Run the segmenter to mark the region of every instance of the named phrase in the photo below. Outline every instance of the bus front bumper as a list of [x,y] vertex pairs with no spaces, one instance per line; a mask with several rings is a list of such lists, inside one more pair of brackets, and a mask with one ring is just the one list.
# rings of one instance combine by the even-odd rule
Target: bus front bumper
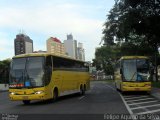
[[148,92],[151,91],[151,87],[124,87],[123,86],[122,91],[144,91]]
[[26,95],[11,95],[10,93],[9,98],[10,96],[10,100],[15,101],[29,100],[45,100],[45,94],[40,94]]

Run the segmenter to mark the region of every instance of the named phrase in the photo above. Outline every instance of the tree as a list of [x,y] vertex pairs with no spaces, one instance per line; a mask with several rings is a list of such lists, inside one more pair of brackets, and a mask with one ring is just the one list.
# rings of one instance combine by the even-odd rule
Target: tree
[[[155,57],[155,66],[157,66],[157,61],[158,48],[160,45],[160,33],[159,35],[160,27],[160,1],[156,0],[116,0],[114,7],[111,9],[109,14],[107,20],[104,25],[105,27],[103,31],[104,36],[103,38],[104,42],[108,45],[114,45],[113,42],[114,40],[119,41],[125,42],[122,47],[121,51],[125,51],[127,48],[127,45],[131,45],[128,48],[131,52],[131,54],[136,54],[132,51],[134,50],[139,51],[136,53],[144,54],[144,52],[147,52],[147,55],[152,55],[154,51]],[[156,76],[157,74],[157,67],[156,68]],[[141,49],[136,49],[140,47]],[[157,75],[156,78],[157,80]]]
[[113,75],[114,73],[114,60],[119,58],[120,56],[120,52],[118,47],[112,46],[103,46],[99,48],[98,47],[95,53],[95,59],[93,59],[93,65],[96,66],[97,70],[102,70],[104,71],[106,75]]
[[0,61],[0,83],[8,83],[9,81],[9,68],[11,60],[9,59],[5,59],[7,60]]

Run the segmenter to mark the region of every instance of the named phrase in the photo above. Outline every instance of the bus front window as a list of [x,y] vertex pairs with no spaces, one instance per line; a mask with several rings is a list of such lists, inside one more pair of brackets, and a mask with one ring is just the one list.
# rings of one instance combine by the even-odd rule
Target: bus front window
[[145,59],[138,59],[137,62],[137,81],[149,81],[149,61]]
[[44,77],[44,69],[43,67],[44,61],[43,57],[29,57],[27,61],[26,70],[27,78],[25,82],[26,82],[26,86],[31,87],[39,87],[44,85],[44,81],[43,83]]
[[18,86],[15,86],[15,85],[20,84],[22,85],[21,88],[24,84],[24,73],[25,69],[26,59],[24,58],[15,58],[17,59],[13,59],[10,71],[10,85],[16,87]]
[[137,73],[136,66],[136,60],[124,60],[123,63],[123,68],[122,72],[123,70],[123,75],[124,81],[136,81],[136,73],[137,75],[136,71]]
[[137,82],[145,81],[149,81],[149,64],[148,60],[144,59],[132,59],[127,60],[124,60],[123,63],[123,75],[124,81],[139,81]]
[[12,64],[10,72],[10,87],[15,88],[19,88],[28,87],[26,88],[35,87],[40,87],[44,85],[44,57],[26,57],[22,58],[16,58],[12,60]]

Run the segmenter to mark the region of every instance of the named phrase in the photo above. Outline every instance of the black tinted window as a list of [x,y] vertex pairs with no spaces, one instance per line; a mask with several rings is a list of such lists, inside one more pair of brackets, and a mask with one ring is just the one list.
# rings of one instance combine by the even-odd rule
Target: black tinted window
[[88,71],[88,67],[84,65],[84,62],[76,61],[68,59],[57,57],[53,57],[53,68],[54,70],[59,69],[65,70],[80,71]]

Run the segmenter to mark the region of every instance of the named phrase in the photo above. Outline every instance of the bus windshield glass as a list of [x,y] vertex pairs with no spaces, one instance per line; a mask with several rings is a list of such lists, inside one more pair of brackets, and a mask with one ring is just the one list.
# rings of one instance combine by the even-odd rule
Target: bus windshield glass
[[123,60],[122,68],[123,72],[123,75],[124,81],[135,81],[139,82],[144,81],[142,82],[147,81],[149,81],[149,61],[146,59],[126,59],[128,60]]
[[44,85],[43,78],[44,80],[44,66],[43,68],[44,62],[44,57],[27,57],[25,58],[14,58],[12,62],[11,70],[10,75],[10,87],[20,87],[18,88],[27,87],[39,87]]

